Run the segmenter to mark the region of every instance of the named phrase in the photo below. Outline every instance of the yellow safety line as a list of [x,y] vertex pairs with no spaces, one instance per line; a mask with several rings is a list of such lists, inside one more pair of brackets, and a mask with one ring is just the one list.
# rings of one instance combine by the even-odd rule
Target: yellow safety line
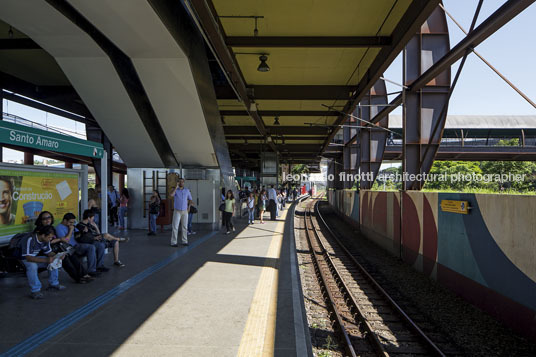
[[238,352],[238,356],[273,356],[274,350],[276,319],[277,310],[278,276],[277,261],[279,260],[284,230],[284,223],[287,211],[285,209],[280,216],[281,221],[277,223],[266,257],[250,308],[247,322],[243,333]]

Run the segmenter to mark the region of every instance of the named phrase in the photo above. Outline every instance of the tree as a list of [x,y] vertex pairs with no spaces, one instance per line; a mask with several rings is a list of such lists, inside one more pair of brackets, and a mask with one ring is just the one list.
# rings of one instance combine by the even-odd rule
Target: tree
[[401,178],[402,170],[402,165],[399,166],[386,168],[386,169],[379,171],[378,175],[373,185],[372,190],[398,190],[402,188],[402,183],[391,179],[392,178],[396,179],[397,175]]
[[296,164],[292,166],[291,171],[292,174],[296,174],[301,175],[302,173],[304,174],[308,174],[309,172],[308,166],[305,164]]
[[[493,183],[493,188],[498,190],[509,189],[513,189],[521,192],[535,189],[536,177],[536,163],[524,161],[484,161],[481,166],[484,174],[494,175],[506,175],[512,177],[512,175],[518,175],[525,178],[523,181],[509,180],[504,181],[500,180]],[[519,146],[519,139],[515,138],[508,140],[500,140],[497,146]]]
[[469,188],[478,188],[482,187],[482,182],[474,180],[466,180],[464,177],[478,175],[482,175],[482,170],[478,162],[462,161],[435,161],[430,171],[430,175],[433,179],[426,182],[425,187],[426,189],[451,190],[463,191]]

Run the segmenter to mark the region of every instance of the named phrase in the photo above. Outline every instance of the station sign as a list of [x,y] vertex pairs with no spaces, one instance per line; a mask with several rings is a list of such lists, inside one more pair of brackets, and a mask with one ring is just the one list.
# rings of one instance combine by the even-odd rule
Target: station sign
[[468,214],[470,209],[468,201],[446,200],[441,200],[441,210],[445,212],[457,213],[460,214]]
[[0,121],[0,143],[26,147],[42,150],[79,155],[99,159],[103,157],[104,149],[102,144],[96,142],[84,140],[65,135],[60,134],[4,121]]

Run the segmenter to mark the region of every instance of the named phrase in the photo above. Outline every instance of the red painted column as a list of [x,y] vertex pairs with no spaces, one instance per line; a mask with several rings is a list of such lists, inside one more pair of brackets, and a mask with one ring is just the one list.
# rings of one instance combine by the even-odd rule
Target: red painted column
[[24,152],[24,164],[27,165],[33,165],[34,163],[34,155],[32,153]]
[[118,192],[120,192],[120,194],[125,186],[125,175],[121,173],[120,175],[119,173],[119,177]]

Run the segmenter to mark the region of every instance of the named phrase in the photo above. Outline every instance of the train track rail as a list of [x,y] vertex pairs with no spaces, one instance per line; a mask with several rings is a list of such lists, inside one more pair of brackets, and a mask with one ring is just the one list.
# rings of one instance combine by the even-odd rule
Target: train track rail
[[[328,308],[335,332],[337,333],[345,354],[349,356],[410,356],[425,355],[446,356],[438,347],[399,306],[353,256],[327,224],[317,209],[318,200],[310,199],[304,213],[304,225],[306,238],[309,246],[315,271]],[[319,224],[325,227],[324,231],[320,231]]]

